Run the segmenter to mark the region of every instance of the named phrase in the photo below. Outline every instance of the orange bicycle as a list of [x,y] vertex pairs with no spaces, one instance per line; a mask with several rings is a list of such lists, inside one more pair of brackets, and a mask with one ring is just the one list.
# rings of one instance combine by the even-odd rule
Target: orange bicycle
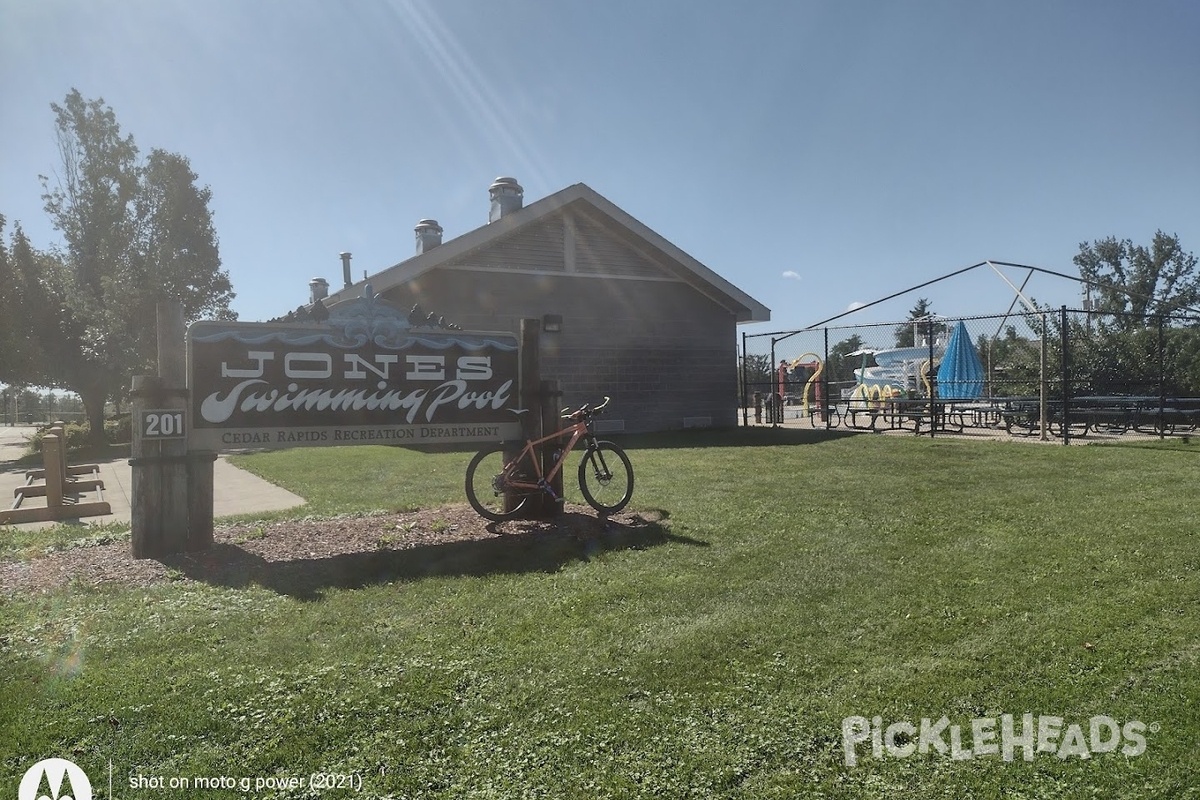
[[[567,457],[581,440],[585,440],[585,448],[578,470],[579,487],[587,503],[603,515],[615,513],[625,507],[632,495],[634,482],[632,466],[624,451],[614,443],[597,439],[593,427],[593,417],[603,411],[611,398],[605,397],[603,403],[593,407],[586,404],[577,410],[563,415],[571,424],[548,436],[528,441],[518,455],[510,459],[505,455],[513,450],[512,445],[497,445],[482,450],[473,457],[467,469],[465,488],[470,505],[482,516],[496,522],[517,516],[529,497],[542,493],[559,500],[550,483],[562,470]],[[570,436],[556,452],[550,469],[544,473],[536,449],[538,445]]]

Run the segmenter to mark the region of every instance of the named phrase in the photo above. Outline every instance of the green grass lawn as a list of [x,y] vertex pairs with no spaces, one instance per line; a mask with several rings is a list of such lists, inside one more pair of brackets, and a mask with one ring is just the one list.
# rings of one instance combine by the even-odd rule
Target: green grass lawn
[[[440,573],[351,589],[330,587],[310,601],[269,590],[176,583],[145,590],[71,590],[0,604],[0,797],[40,758],[65,756],[86,769],[105,798],[110,760],[118,797],[630,798],[635,797],[1035,798],[1200,797],[1200,505],[1195,501],[1200,448],[1066,447],[865,435],[825,439],[753,431],[626,439],[638,478],[632,508],[663,513],[665,534],[629,548],[604,537],[568,545],[547,536],[520,545],[529,566]],[[314,449],[241,457],[239,464],[311,500],[293,515],[414,508],[463,501],[461,481],[468,454],[425,454],[390,448]],[[1054,748],[1070,738],[1077,747],[1006,761],[997,753],[954,758],[902,735],[893,743],[919,752],[875,757],[868,733],[847,765],[842,723],[849,716],[919,726],[946,717],[970,750],[972,720],[1026,715],[1064,720]],[[130,777],[309,777],[313,772],[353,776],[362,789],[167,790],[130,788]],[[1145,739],[1144,752],[1080,752],[1071,725],[1088,737],[1091,718],[1108,717]]]

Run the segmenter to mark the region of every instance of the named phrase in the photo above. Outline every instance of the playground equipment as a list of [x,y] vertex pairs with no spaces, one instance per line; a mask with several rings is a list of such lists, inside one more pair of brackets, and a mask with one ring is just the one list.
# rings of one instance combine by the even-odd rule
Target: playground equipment
[[951,334],[940,365],[937,372],[938,394],[942,399],[972,400],[980,398],[983,394],[985,370],[975,346],[972,343],[964,322],[960,320]]
[[[849,355],[864,355],[864,366],[854,371],[858,383],[849,393],[847,400],[857,408],[862,409],[872,403],[878,406],[889,400],[907,397],[919,394],[924,397],[932,396],[932,385],[929,378],[931,362],[928,357],[928,347],[896,348],[888,350],[861,350]],[[869,367],[865,366],[866,355],[876,356],[877,366]],[[918,351],[926,354],[925,358],[911,358]],[[939,346],[935,346],[935,353],[939,352]]]
[[[863,349],[850,354],[863,356],[863,365],[854,371],[858,385],[881,392],[888,390],[894,395],[903,395],[910,391],[929,390],[928,372],[930,355],[929,345],[924,346],[882,349]],[[933,359],[938,359],[944,351],[944,342],[936,341],[933,348]],[[874,356],[876,366],[866,366],[866,356]]]
[[[861,366],[853,371],[858,382],[845,398],[860,409],[867,408],[869,403],[879,404],[890,399],[905,397],[920,393],[927,397],[933,393],[929,375],[932,364],[941,358],[945,352],[947,344],[945,332],[941,331],[935,337],[931,346],[927,339],[918,346],[880,349],[864,348],[848,354],[862,357]],[[868,357],[874,357],[875,365],[868,367]]]
[[787,372],[800,368],[814,370],[806,382],[801,395],[802,409],[805,416],[810,415],[810,396],[814,397],[818,409],[825,407],[823,385],[820,380],[824,367],[823,361],[814,353],[807,352],[789,362],[781,363],[779,391],[781,397],[784,393],[784,380]]
[[[42,438],[43,469],[26,471],[26,484],[14,490],[15,501],[9,510],[0,511],[0,525],[61,520],[112,514],[110,504],[103,500],[103,481],[98,478],[99,466],[95,464],[68,466],[65,451],[65,422],[56,422]],[[46,497],[45,506],[22,507],[25,500],[32,497]],[[82,502],[79,497],[87,493],[96,493],[97,500]]]
[[873,407],[880,407],[886,401],[902,396],[901,392],[897,387],[890,385],[866,384],[860,383],[852,389],[848,398],[850,408],[857,410],[863,410]]

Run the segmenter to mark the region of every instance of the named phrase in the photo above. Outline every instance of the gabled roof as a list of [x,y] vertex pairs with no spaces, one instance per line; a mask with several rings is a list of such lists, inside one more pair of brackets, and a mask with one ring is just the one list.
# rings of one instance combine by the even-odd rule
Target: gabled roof
[[496,243],[525,227],[562,212],[569,205],[583,202],[645,245],[661,254],[675,275],[735,314],[738,322],[762,322],[771,320],[769,309],[583,183],[577,183],[515,211],[508,212],[502,217],[386,269],[362,281],[330,294],[327,305],[361,295],[363,283],[369,282],[375,292],[382,293],[395,286],[403,284],[441,266],[453,263],[469,253]]

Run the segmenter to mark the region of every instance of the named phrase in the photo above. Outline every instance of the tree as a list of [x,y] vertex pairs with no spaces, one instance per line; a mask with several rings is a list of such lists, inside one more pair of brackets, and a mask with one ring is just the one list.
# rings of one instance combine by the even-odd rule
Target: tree
[[915,306],[909,313],[910,322],[897,326],[894,331],[896,347],[913,347],[928,341],[930,337],[946,331],[946,326],[942,323],[934,321],[934,314],[929,300],[925,298],[920,298]]
[[1073,259],[1083,279],[1095,284],[1091,289],[1097,293],[1092,311],[1123,315],[1113,323],[1118,329],[1129,330],[1144,327],[1149,316],[1170,313],[1200,306],[1200,276],[1195,255],[1184,251],[1177,235],[1168,235],[1159,229],[1155,234],[1149,248],[1112,237],[1080,245],[1080,252]]
[[0,294],[0,382],[12,385],[21,385],[27,382],[34,355],[32,348],[36,343],[28,334],[30,301],[26,287],[27,280],[23,270],[31,268],[26,264],[18,264],[18,258],[26,260],[28,243],[19,224],[15,225],[11,238],[12,247],[6,246],[3,237],[6,219],[0,214],[0,286],[4,287]]
[[[1012,325],[1007,325],[1002,336],[980,335],[975,343],[987,371],[987,391],[991,397],[1032,396],[1039,394],[1041,381],[1041,343],[1039,338],[1018,335],[1017,329]],[[1041,323],[1038,318],[1027,318],[1029,330],[1034,332]]]
[[741,365],[741,376],[747,385],[748,391],[752,393],[757,391],[768,392],[774,390],[775,375],[769,355],[749,353],[743,357]]
[[8,248],[4,240],[5,218],[0,214],[0,288],[0,341],[0,425],[4,422],[10,409],[9,401],[13,393],[9,388],[22,383],[25,357],[22,351],[27,339],[22,332],[25,305],[22,301],[22,287]]
[[1165,331],[1164,352],[1164,373],[1167,383],[1163,388],[1164,394],[1178,396],[1189,396],[1194,397],[1200,395],[1200,327],[1193,326],[1189,328],[1173,328]]
[[113,110],[100,99],[86,100],[74,89],[61,105],[53,104],[61,168],[54,186],[42,175],[44,207],[66,243],[57,268],[50,264],[41,281],[55,319],[47,341],[48,384],[75,391],[83,400],[94,441],[103,439],[103,405],[123,392],[134,373],[148,369],[155,357],[154,304],[165,299],[181,302],[187,322],[205,315],[232,318],[228,305],[234,295],[226,272],[221,271],[218,243],[209,209],[210,189],[196,187],[196,177],[185,157],[156,149],[142,162],[132,136],[123,136]]
[[154,148],[140,171],[140,189],[135,204],[134,239],[130,254],[129,269],[121,278],[120,292],[138,312],[117,322],[125,324],[124,337],[133,343],[134,357],[156,353],[156,328],[146,320],[154,320],[156,304],[167,299],[181,301],[185,320],[221,318],[232,319],[229,303],[235,296],[227,273],[213,267],[220,264],[218,242],[208,205],[211,199],[211,189],[195,185],[198,178],[185,157]]
[[1200,369],[1194,361],[1200,330],[1192,316],[1200,302],[1200,277],[1196,255],[1184,251],[1177,235],[1168,235],[1159,229],[1148,247],[1112,237],[1080,245],[1080,252],[1074,259],[1082,278],[1093,283],[1094,302],[1086,324],[1073,331],[1072,354],[1076,387],[1096,394],[1193,394],[1200,385]]
[[5,288],[0,301],[0,380],[16,386],[33,385],[46,382],[46,354],[43,339],[53,328],[51,323],[55,310],[54,302],[45,294],[44,275],[56,267],[52,255],[36,251],[18,223],[11,234],[9,247],[5,248],[0,241],[0,281]]
[[857,382],[853,371],[861,365],[861,358],[848,355],[864,348],[864,341],[860,335],[854,334],[848,338],[835,343],[830,349],[824,371],[826,379],[830,387],[830,394],[837,397],[842,388],[851,388]]
[[136,291],[138,286],[145,287],[143,299],[151,303],[166,299],[178,299],[183,305],[185,319],[214,318],[233,318],[228,305],[234,296],[228,274],[213,267],[220,265],[218,242],[209,208],[211,189],[195,185],[198,178],[185,157],[154,148],[141,171],[141,189],[136,204],[137,216],[134,276],[137,282],[131,289]]
[[15,272],[4,239],[5,217],[0,214],[0,286],[5,287],[0,293],[0,383],[12,383],[16,370],[16,348],[19,342],[19,317],[21,306]]

